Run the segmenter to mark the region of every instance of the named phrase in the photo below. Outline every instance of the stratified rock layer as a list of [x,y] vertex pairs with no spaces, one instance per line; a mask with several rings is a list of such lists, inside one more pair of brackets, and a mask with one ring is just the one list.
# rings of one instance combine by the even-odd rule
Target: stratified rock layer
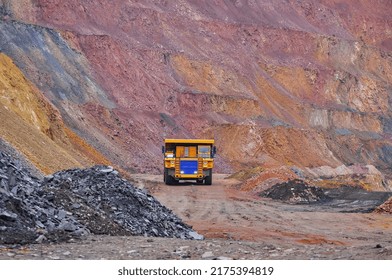
[[392,74],[391,1],[315,0],[293,1],[136,1],[84,1],[78,0],[60,1],[38,0],[4,1],[1,10],[0,35],[3,39],[0,47],[59,110],[69,126],[112,161],[130,170],[161,172],[160,146],[164,137],[213,137],[218,145],[217,170],[229,172],[259,166],[296,166],[301,169],[328,166],[332,168],[355,163],[374,166],[389,177],[391,170],[392,143],[389,136],[392,131],[392,116],[390,110]]

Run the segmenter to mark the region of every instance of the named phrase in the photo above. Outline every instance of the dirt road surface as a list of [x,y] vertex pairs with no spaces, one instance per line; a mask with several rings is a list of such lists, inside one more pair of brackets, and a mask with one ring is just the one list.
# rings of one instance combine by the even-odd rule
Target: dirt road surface
[[91,236],[84,240],[58,244],[38,244],[22,247],[8,247],[0,248],[0,259],[392,259],[392,215],[364,213],[347,213],[342,209],[304,205],[290,205],[243,192],[236,188],[238,181],[229,178],[223,174],[215,174],[213,185],[208,186],[187,182],[172,186],[163,185],[162,176],[155,175],[135,174],[132,179],[141,187],[147,189],[159,200],[198,232],[206,237],[204,241],[144,237],[106,236]]
[[233,179],[227,179],[228,175],[216,174],[213,186],[198,185],[186,182],[176,186],[167,186],[160,184],[161,176],[148,177],[157,183],[156,187],[151,189],[152,193],[162,203],[168,207],[207,238],[224,238],[230,240],[265,241],[274,243],[280,240],[282,243],[299,244],[329,244],[355,246],[378,240],[382,240],[381,236],[386,235],[385,242],[392,241],[392,216],[358,213],[340,213],[331,208],[329,213],[324,207],[317,208],[313,205],[288,205],[284,203],[261,198],[238,190],[234,186],[239,183]]

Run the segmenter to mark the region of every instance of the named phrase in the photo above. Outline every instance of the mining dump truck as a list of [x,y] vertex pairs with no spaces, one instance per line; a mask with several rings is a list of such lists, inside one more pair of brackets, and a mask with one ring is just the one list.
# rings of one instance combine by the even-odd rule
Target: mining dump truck
[[203,183],[207,185],[212,185],[212,171],[214,164],[214,157],[216,153],[216,148],[214,145],[214,140],[202,139],[165,139],[162,149],[162,153],[164,154],[164,180],[165,184],[170,185],[178,183],[181,180],[196,180],[197,183]]

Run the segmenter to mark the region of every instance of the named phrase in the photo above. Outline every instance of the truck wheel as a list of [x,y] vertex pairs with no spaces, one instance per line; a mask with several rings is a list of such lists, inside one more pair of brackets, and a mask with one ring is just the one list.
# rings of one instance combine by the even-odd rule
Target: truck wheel
[[173,180],[171,176],[168,174],[168,170],[166,167],[164,170],[164,181],[166,185],[171,185],[173,184]]
[[212,171],[210,171],[208,176],[205,177],[205,185],[212,185]]

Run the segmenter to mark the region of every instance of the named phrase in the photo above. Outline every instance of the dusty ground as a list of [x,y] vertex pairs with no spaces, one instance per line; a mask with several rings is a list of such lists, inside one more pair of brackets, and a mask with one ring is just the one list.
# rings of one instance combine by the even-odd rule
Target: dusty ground
[[186,183],[175,186],[164,186],[161,176],[151,175],[134,175],[133,179],[142,187],[148,188],[159,201],[170,208],[185,221],[206,237],[203,241],[140,237],[91,236],[84,240],[58,244],[38,244],[22,247],[0,247],[0,259],[205,259],[214,258],[247,259],[392,259],[392,216],[368,213],[341,213],[342,209],[337,209],[304,205],[290,205],[250,195],[236,189],[237,181],[217,174],[214,179],[213,187]]

